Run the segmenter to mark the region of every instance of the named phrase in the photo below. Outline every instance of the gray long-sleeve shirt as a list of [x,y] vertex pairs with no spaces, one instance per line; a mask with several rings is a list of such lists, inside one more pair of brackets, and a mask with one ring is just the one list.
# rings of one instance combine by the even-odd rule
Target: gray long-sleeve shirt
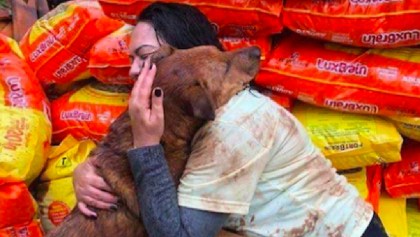
[[141,213],[143,222],[150,237],[177,237],[190,236],[197,237],[216,236],[221,229],[229,214],[211,212],[183,207],[178,206],[177,191],[169,171],[164,155],[163,149],[161,145],[145,147],[139,148],[128,151],[128,158],[135,181],[138,197],[138,201],[141,207]]

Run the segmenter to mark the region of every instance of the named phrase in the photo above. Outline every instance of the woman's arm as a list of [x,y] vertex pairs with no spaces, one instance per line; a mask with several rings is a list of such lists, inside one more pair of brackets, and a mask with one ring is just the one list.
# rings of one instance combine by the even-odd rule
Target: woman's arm
[[129,150],[128,155],[131,168],[135,181],[138,194],[139,205],[141,208],[142,219],[149,236],[154,237],[163,236],[167,237],[176,236],[178,237],[183,236],[216,236],[221,229],[229,214],[227,214],[205,211],[178,206],[177,193],[176,188],[165,159],[163,149],[160,145],[156,145]]

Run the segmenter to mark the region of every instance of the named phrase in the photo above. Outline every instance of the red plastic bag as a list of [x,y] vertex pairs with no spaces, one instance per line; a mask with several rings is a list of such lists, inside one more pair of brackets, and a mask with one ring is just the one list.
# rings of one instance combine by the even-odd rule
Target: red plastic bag
[[33,72],[24,60],[23,58],[19,57],[21,53],[15,41],[9,38],[0,35],[0,71],[1,69],[0,78],[0,104],[12,107],[35,109],[43,112],[49,117],[49,103],[45,94],[39,82],[36,78]]
[[417,0],[394,1],[390,0],[345,0],[331,1],[294,0],[286,1],[282,17],[284,25],[296,32],[300,34],[330,41],[356,46],[386,48],[415,45],[420,44],[420,29],[418,23],[420,20],[420,2]]
[[25,183],[11,179],[0,178],[0,229],[21,224],[30,222],[34,218],[35,212],[34,203],[30,193]]
[[280,93],[268,90],[262,90],[261,93],[269,97],[278,104],[283,107],[289,111],[291,111],[293,104],[293,99]]
[[385,187],[390,196],[394,198],[404,197],[409,198],[416,197],[420,197],[420,143],[415,141],[409,140],[408,139],[404,142],[403,146],[401,156],[402,154],[402,161],[396,163],[390,164],[386,167],[384,173],[384,177]]
[[128,48],[133,27],[127,25],[98,41],[92,48],[90,54],[89,64],[88,68],[92,76],[104,83],[115,84],[132,84],[135,82],[129,76],[129,72],[131,65],[129,57],[129,50]]
[[337,110],[357,113],[387,115],[397,115],[420,116],[420,76],[419,72],[420,62],[417,57],[420,53],[420,49],[416,48],[384,49],[365,49],[346,47],[340,45],[312,40],[293,34],[282,38],[271,53],[269,59],[265,60],[256,79],[256,84],[291,96],[308,103]]
[[366,167],[367,183],[367,184],[369,191],[368,197],[365,199],[370,203],[371,203],[375,211],[378,212],[379,210],[379,201],[380,199],[382,186],[383,170],[381,165],[373,165],[375,166],[370,166]]
[[71,1],[60,5],[37,21],[20,42],[21,49],[28,63],[35,73],[37,77],[43,84],[60,83],[65,83],[77,80],[89,78],[89,76],[87,68],[90,48],[100,39],[121,27],[123,23],[105,16],[99,4],[95,1],[82,0],[84,1]]
[[5,228],[4,229],[0,229],[0,237],[43,237],[44,233],[39,222],[40,221],[35,220],[26,224],[22,224]]
[[[208,17],[210,21],[214,23],[218,30],[219,35],[237,37],[266,36],[271,34],[278,33],[282,30],[280,15],[282,8],[281,0],[263,0],[259,1],[247,0],[243,1],[227,0],[164,0],[164,2],[172,2],[188,4],[195,6]],[[156,1],[146,0],[99,0],[105,13],[111,17],[123,20],[128,23],[134,25],[136,22],[136,18],[141,11],[151,3]]]
[[266,60],[267,57],[271,50],[271,37],[247,38],[246,38],[224,37],[223,36],[220,40],[220,41],[225,49],[230,51],[233,50],[252,46],[256,46],[260,48],[261,52],[261,60]]
[[53,130],[53,144],[58,144],[66,137],[70,134],[78,140],[89,139],[99,141],[108,133],[108,129],[111,123],[121,114],[127,109],[128,103],[128,93],[111,92],[98,89],[91,85],[88,85],[78,90],[70,92],[53,101],[51,105]]

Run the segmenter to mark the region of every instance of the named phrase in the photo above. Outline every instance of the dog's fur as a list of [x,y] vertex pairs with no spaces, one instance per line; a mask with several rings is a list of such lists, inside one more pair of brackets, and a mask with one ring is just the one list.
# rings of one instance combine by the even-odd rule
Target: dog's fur
[[[216,109],[228,102],[229,99],[243,89],[255,76],[258,70],[260,53],[258,48],[252,47],[230,52],[222,52],[211,46],[202,46],[186,50],[177,50],[164,46],[153,57],[158,69],[154,82],[154,87],[161,87],[164,92],[165,129],[162,139],[166,159],[175,182],[178,185],[190,152],[190,143],[196,131],[208,120],[214,120]],[[47,236],[54,237],[70,236],[75,237],[86,236],[91,237],[120,236],[131,237],[148,236],[141,221],[135,186],[127,159],[126,153],[132,146],[131,122],[127,112],[115,121],[111,126],[108,134],[93,152],[92,156],[98,157],[98,168],[102,176],[120,198],[121,202],[117,211],[103,210],[96,210],[98,216],[96,220],[86,217],[75,208],[62,224],[50,232]]]

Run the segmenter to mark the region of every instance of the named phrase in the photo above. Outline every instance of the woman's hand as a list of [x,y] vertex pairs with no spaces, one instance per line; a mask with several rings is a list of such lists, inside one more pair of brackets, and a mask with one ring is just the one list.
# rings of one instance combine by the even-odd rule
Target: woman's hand
[[155,145],[159,143],[164,130],[164,122],[163,99],[163,91],[159,88],[154,88],[152,92],[153,81],[156,74],[156,65],[150,63],[150,60],[146,60],[142,67],[141,73],[134,85],[129,102],[129,112],[131,120],[134,148]]
[[90,206],[101,209],[116,209],[117,207],[118,198],[112,194],[112,191],[108,184],[105,182],[103,178],[96,173],[96,167],[94,163],[96,158],[97,157],[92,157],[87,160],[79,165],[77,167],[74,171],[73,176],[73,184],[78,204],[77,204],[80,211],[85,215],[91,217],[96,217],[96,213],[89,209],[88,206]]

